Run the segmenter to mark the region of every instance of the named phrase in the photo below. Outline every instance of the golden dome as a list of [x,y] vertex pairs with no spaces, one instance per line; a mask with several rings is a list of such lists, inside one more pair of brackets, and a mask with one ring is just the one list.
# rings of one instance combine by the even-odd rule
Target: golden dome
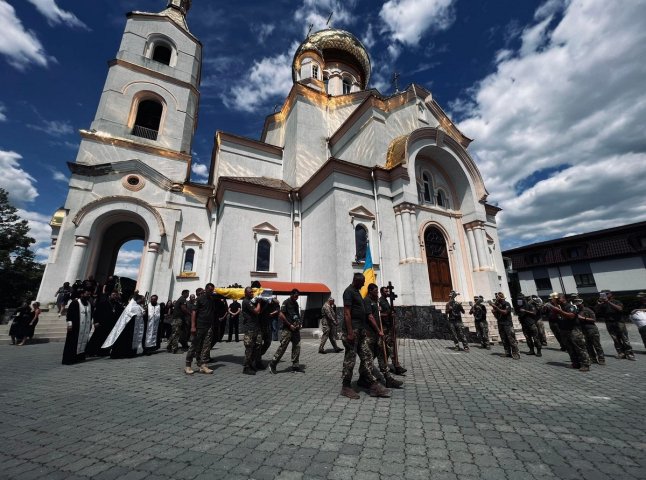
[[405,163],[406,147],[409,135],[404,135],[395,138],[391,142],[388,148],[387,153],[387,159],[386,163],[384,167],[387,169],[391,169],[400,164]]
[[350,64],[358,69],[362,76],[361,80],[362,88],[366,87],[370,78],[371,68],[370,59],[364,45],[352,34],[344,30],[331,28],[319,31],[309,35],[296,51],[292,67],[292,75],[295,83],[297,80],[297,60],[304,52],[309,51],[315,52],[326,61],[335,60]]
[[61,207],[54,213],[50,221],[50,226],[53,227],[61,227],[64,219],[67,213],[65,209]]

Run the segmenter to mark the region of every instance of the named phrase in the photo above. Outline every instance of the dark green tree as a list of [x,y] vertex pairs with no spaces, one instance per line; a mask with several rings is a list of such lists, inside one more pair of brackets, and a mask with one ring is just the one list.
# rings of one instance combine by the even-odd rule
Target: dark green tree
[[44,266],[35,261],[34,253],[30,247],[36,242],[29,234],[29,227],[27,221],[20,218],[15,207],[10,204],[7,192],[0,187],[0,314],[7,308],[19,306],[22,302],[34,299],[44,271]]

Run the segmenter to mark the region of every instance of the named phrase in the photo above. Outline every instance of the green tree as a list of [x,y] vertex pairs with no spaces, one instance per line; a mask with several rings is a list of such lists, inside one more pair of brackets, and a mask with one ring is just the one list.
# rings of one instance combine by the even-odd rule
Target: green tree
[[0,313],[4,312],[5,308],[19,306],[22,302],[33,300],[39,286],[45,266],[36,262],[31,247],[36,241],[29,235],[29,227],[27,221],[20,218],[15,207],[10,204],[7,192],[0,187]]

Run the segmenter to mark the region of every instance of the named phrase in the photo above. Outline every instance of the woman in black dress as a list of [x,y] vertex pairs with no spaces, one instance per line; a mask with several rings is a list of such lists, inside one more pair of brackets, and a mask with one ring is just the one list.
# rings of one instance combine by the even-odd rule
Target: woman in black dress
[[32,305],[32,309],[30,313],[30,317],[26,324],[24,328],[24,335],[21,342],[18,345],[22,346],[32,339],[34,335],[36,326],[39,320],[39,316],[41,312],[39,302],[34,302]]

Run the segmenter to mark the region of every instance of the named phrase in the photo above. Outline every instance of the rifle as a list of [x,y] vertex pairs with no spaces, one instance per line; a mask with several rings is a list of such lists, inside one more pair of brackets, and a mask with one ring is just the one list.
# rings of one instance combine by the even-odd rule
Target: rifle
[[[384,357],[384,361],[387,369],[388,361],[387,350],[386,348],[385,339],[382,335],[381,339],[382,348]],[[383,325],[381,319],[381,315],[379,311],[378,315],[379,323],[379,328],[382,333],[383,333]]]
[[396,336],[396,321],[394,313],[394,301],[397,296],[394,292],[394,288],[391,281],[388,281],[388,288],[389,294],[388,296],[390,304],[392,327],[393,353],[393,361],[395,369],[399,365],[398,350],[398,344]]

